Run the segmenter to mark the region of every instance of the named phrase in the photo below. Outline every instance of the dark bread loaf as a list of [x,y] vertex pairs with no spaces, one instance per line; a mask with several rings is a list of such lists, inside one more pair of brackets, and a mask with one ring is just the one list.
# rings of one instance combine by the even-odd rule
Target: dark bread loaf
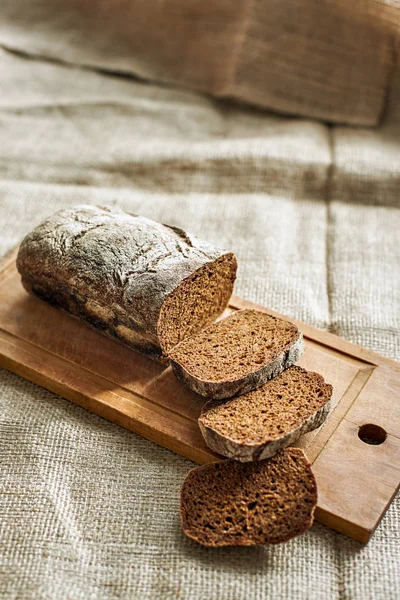
[[259,311],[246,309],[235,313],[223,320],[211,325],[200,333],[185,339],[172,349],[169,356],[175,375],[194,391],[203,396],[218,399],[228,398],[238,394],[244,394],[262,385],[267,381],[295,363],[305,350],[302,335],[295,325],[287,321]]
[[224,311],[232,292],[237,265],[234,255],[199,240],[176,228],[154,222],[146,218],[95,206],[83,205],[58,212],[40,225],[23,240],[18,254],[17,265],[26,289],[55,306],[81,318],[102,333],[117,338],[129,346],[153,357],[164,359],[173,346],[185,337],[202,329]]
[[227,460],[194,468],[188,474],[181,489],[181,520],[184,533],[190,538],[203,545],[211,547],[224,546],[245,546],[275,544],[286,541],[304,532],[312,525],[314,512],[317,501],[317,491],[315,479],[308,461],[302,450],[293,448],[282,451],[270,460],[254,463],[243,463]]
[[302,435],[318,427],[324,422],[330,411],[332,396],[332,386],[324,382],[323,376],[296,366],[292,366],[265,385],[249,393],[224,401],[210,401],[205,404],[198,422],[206,443],[215,453],[244,462],[262,460],[272,456],[282,449],[295,441]]

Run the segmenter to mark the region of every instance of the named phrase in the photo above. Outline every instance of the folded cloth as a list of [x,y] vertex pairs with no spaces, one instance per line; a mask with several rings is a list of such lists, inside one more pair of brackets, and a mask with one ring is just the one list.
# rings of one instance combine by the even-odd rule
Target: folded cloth
[[331,121],[376,126],[384,113],[393,64],[394,48],[400,11],[399,2],[391,0],[376,1],[370,0],[286,0],[282,2],[274,0],[174,0],[163,1],[119,0],[71,0],[67,4],[63,0],[4,0],[0,20],[0,43],[7,47],[83,65],[138,75],[142,78],[174,84],[284,112]]

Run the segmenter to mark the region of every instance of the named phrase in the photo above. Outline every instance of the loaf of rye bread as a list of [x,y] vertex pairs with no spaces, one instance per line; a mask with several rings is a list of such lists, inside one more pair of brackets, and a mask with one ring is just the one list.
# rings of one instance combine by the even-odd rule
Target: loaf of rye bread
[[170,351],[171,363],[176,376],[191,389],[200,395],[215,399],[224,399],[254,390],[292,365],[299,359],[304,350],[303,336],[297,327],[288,321],[259,311],[246,309],[239,311],[216,323],[209,326],[201,332],[183,340]]
[[213,547],[224,546],[245,546],[275,544],[284,542],[304,532],[312,525],[314,513],[317,502],[317,486],[309,463],[302,449],[290,448],[280,452],[270,460],[253,463],[241,463],[237,461],[227,460],[196,467],[188,473],[181,490],[181,519],[183,531],[188,537],[205,546]]
[[232,293],[237,266],[234,255],[196,238],[177,228],[155,222],[143,217],[96,206],[83,205],[60,211],[43,222],[22,240],[17,260],[17,266],[26,289],[54,306],[82,319],[102,333],[117,338],[125,344],[154,358],[165,360],[171,348],[184,338],[202,329],[222,313]]
[[326,420],[332,405],[332,386],[326,383],[321,375],[296,366],[292,366],[254,391],[225,401],[210,401],[205,404],[198,422],[206,443],[213,451],[226,457],[235,459],[242,462],[263,460],[272,456],[285,447],[293,443],[302,435],[317,428]]

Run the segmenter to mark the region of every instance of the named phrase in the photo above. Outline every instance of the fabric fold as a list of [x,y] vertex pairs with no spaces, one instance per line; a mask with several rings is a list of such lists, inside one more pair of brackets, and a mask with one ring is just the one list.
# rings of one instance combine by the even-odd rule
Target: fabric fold
[[134,75],[144,79],[193,89],[220,97],[229,98],[275,111],[333,122],[373,126],[379,123],[384,113],[393,65],[395,40],[399,30],[400,6],[392,1],[354,0],[350,3],[344,0],[288,0],[283,3],[276,0],[220,0],[217,4],[212,0],[177,0],[144,2],[140,0],[73,0],[67,3],[57,0],[8,0],[3,4],[0,19],[0,45],[35,56],[46,57],[77,65]]

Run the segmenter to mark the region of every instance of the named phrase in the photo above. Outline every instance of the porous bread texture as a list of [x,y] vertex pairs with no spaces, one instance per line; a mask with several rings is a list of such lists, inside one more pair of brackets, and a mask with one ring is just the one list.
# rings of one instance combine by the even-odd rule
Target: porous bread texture
[[292,366],[272,380],[252,392],[224,401],[210,401],[205,404],[198,420],[201,431],[207,445],[216,453],[242,462],[263,460],[272,456],[280,450],[296,441],[300,436],[320,426],[326,420],[332,405],[332,386],[326,383],[321,375],[296,366]]
[[96,206],[82,205],[60,211],[47,219],[26,236],[21,244],[17,260],[17,266],[26,289],[58,308],[63,309],[85,321],[101,333],[118,339],[127,345],[154,358],[165,360],[171,347],[185,337],[203,328],[224,311],[232,292],[237,265],[234,255],[196,238],[177,228],[157,223],[146,218]]
[[211,262],[207,263],[183,281],[165,300],[160,311],[157,328],[161,346],[166,356],[176,344],[202,329],[217,318],[226,307],[231,296],[237,267],[235,258],[233,254],[227,254]]
[[177,377],[192,390],[203,396],[215,399],[222,399],[245,393],[258,387],[295,363],[305,350],[302,334],[294,324],[266,313],[251,309],[245,309],[234,313],[221,321],[211,325],[201,332],[185,339],[173,348],[169,354],[173,370]]
[[282,450],[270,460],[254,463],[242,463],[230,460],[208,464],[191,470],[184,481],[181,492],[181,519],[183,531],[188,537],[205,546],[213,547],[224,546],[245,546],[275,544],[284,542],[303,533],[312,525],[314,512],[317,502],[317,488],[311,466],[302,450],[294,448]]

